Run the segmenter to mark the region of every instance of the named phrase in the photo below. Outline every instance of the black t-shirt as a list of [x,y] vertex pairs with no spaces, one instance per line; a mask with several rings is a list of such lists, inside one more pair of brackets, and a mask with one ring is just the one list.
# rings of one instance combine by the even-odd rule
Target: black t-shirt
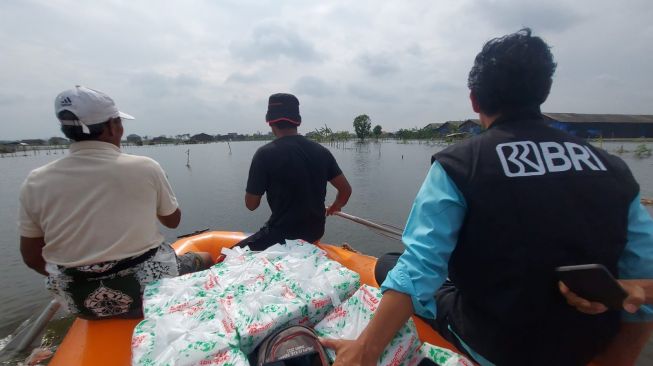
[[335,159],[327,148],[300,135],[280,137],[259,148],[253,158],[250,168],[246,191],[251,194],[260,196],[266,193],[268,203],[271,209],[272,214],[266,225],[284,233],[285,239],[296,239],[300,238],[309,241],[315,241],[324,234],[326,183],[342,173]]

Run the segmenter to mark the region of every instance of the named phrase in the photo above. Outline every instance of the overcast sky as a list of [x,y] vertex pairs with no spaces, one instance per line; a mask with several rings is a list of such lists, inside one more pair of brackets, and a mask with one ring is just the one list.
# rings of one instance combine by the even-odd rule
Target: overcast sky
[[542,110],[552,112],[653,114],[653,1],[556,0],[540,1],[509,0],[403,1],[360,0],[356,1],[252,1],[248,0],[126,1],[2,0],[0,6],[0,139],[41,138],[60,135],[52,101],[59,92],[78,84],[103,91],[113,97],[120,109],[138,118],[125,124],[126,133],[154,136],[205,132],[211,134],[269,132],[264,119],[269,94],[288,91],[298,95],[303,122],[299,132],[307,132],[325,124],[334,130],[351,130],[354,117],[365,112],[386,131],[423,126],[429,123],[476,117],[469,106],[466,79],[474,58],[486,40],[529,26],[550,44],[558,66],[551,95]]

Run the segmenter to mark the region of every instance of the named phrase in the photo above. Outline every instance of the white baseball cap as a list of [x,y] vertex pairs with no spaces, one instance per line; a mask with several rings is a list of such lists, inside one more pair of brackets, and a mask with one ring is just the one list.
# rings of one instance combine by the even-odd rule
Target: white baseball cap
[[87,126],[107,122],[110,118],[134,119],[134,117],[118,110],[112,98],[102,92],[77,85],[73,88],[62,92],[55,98],[55,116],[65,110],[72,112],[77,116],[78,120],[74,121],[60,120],[63,125],[70,125],[81,126],[84,134],[91,134]]

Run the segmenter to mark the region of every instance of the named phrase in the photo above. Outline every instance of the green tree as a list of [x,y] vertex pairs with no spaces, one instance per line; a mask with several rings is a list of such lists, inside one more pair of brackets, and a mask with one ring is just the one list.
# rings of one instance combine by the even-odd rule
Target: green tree
[[371,129],[371,120],[369,116],[365,114],[357,116],[354,120],[353,124],[355,131],[357,137],[361,140],[363,140],[370,135]]
[[382,131],[382,127],[379,125],[377,125],[373,128],[372,132],[376,139],[378,139],[381,135]]

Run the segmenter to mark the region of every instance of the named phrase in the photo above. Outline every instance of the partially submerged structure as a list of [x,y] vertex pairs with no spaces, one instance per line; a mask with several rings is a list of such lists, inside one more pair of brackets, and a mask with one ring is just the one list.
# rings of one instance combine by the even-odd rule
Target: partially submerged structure
[[437,136],[444,137],[451,134],[464,133],[464,134],[475,135],[481,132],[482,128],[479,119],[469,119],[461,121],[447,121],[443,123],[431,123],[424,128],[433,131]]
[[[653,138],[653,115],[602,114],[558,113],[550,113],[546,112],[542,114],[551,126],[560,129],[578,137],[585,138]],[[424,127],[437,136],[444,137],[453,134],[477,135],[483,130],[479,120],[475,119],[468,119],[461,121],[447,121],[443,123],[432,123]]]
[[586,138],[641,138],[639,137],[653,138],[653,115],[635,115],[613,114],[589,114],[567,113],[543,113],[548,120],[550,125],[565,131],[576,136]]

